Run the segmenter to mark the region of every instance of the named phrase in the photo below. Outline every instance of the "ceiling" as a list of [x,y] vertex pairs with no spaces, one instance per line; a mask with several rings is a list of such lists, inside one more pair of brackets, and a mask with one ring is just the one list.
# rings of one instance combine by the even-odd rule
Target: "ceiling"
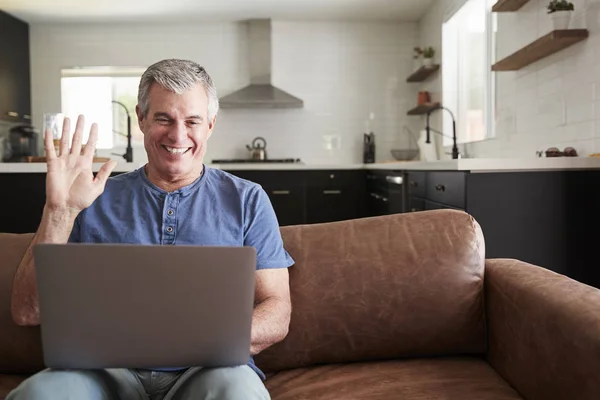
[[433,2],[439,0],[101,0],[0,0],[0,9],[31,23],[48,22],[52,23],[63,22],[134,22],[232,20],[241,20],[253,18],[267,18],[293,20],[376,20],[403,21],[418,21]]

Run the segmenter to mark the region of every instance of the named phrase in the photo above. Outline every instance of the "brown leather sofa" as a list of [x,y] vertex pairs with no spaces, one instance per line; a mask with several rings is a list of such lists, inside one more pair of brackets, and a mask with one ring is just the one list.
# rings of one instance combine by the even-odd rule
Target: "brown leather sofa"
[[[586,400],[600,399],[600,291],[544,269],[514,260],[485,260],[483,236],[478,224],[466,214],[458,211],[431,211],[332,223],[281,228],[286,247],[297,262],[290,270],[293,311],[290,333],[284,341],[260,354],[256,361],[268,374],[267,385],[273,399],[424,399],[465,400],[473,399]],[[10,319],[9,300],[13,274],[32,236],[2,234],[0,240],[0,375],[0,398],[27,376],[43,367],[38,328],[17,327]]]

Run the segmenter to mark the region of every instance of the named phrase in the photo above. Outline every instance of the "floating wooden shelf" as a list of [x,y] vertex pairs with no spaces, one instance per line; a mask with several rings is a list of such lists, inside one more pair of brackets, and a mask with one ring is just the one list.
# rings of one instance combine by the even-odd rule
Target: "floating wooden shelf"
[[589,34],[587,29],[569,29],[565,30],[555,30],[543,36],[509,56],[496,63],[492,67],[492,71],[513,71],[518,70],[530,64],[583,40],[587,38]]
[[439,101],[435,103],[430,103],[422,105],[420,105],[412,109],[407,112],[407,115],[422,115],[426,114],[430,111],[440,106],[440,105]]
[[513,12],[518,10],[525,4],[530,0],[498,0],[492,8],[492,12]]
[[422,82],[424,81],[430,76],[434,73],[439,70],[440,66],[439,64],[437,65],[433,65],[430,67],[422,66],[408,77],[406,81],[409,82]]

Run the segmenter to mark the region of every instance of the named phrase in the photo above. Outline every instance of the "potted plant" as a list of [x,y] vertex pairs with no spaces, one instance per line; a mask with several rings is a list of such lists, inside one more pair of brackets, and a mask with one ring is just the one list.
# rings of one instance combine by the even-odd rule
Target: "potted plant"
[[433,59],[435,54],[435,50],[433,47],[429,46],[430,47],[426,47],[422,50],[423,56],[423,65],[426,67],[430,68],[433,64]]
[[423,64],[423,50],[419,47],[414,47],[413,50],[414,51],[413,56],[413,66],[414,70],[418,70]]
[[547,7],[548,12],[551,16],[553,22],[553,26],[554,30],[568,29],[571,18],[572,13],[574,10],[574,4],[566,0],[551,0]]

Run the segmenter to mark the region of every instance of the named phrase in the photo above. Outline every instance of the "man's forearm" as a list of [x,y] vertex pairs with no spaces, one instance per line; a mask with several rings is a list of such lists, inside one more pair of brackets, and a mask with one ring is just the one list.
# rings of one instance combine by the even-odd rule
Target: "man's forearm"
[[33,249],[36,244],[41,243],[65,243],[67,242],[75,220],[77,213],[71,210],[50,210],[45,207],[40,225],[21,262],[14,277],[11,299],[11,314],[16,324],[21,325],[35,325],[39,324],[39,310],[37,286],[36,281],[33,254]]
[[255,355],[285,338],[288,332],[290,320],[291,306],[289,302],[279,298],[272,297],[265,300],[256,306],[253,313],[251,337],[251,354]]

